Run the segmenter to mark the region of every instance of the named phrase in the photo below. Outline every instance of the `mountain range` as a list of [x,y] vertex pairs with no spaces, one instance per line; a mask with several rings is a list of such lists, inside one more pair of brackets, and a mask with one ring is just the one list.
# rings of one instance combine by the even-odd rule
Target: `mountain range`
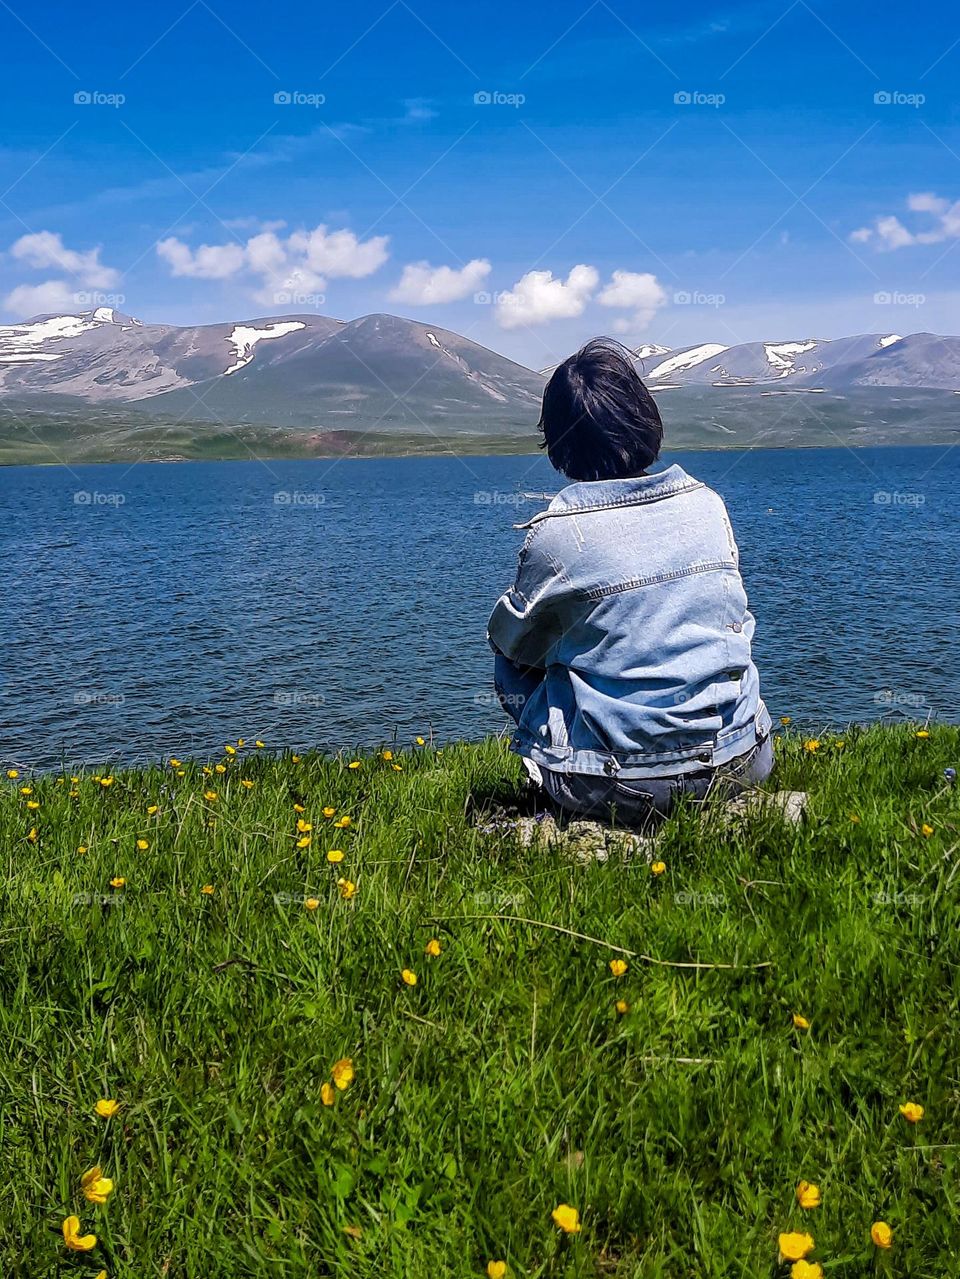
[[[422,451],[435,440],[452,449],[522,451],[531,448],[547,369],[536,372],[447,329],[380,313],[347,322],[314,314],[291,314],[200,326],[144,323],[109,306],[70,315],[44,315],[0,327],[0,461],[35,460],[31,440],[84,460],[139,454],[166,457],[230,455],[238,443],[280,456],[362,451]],[[830,438],[849,435],[858,442],[955,442],[960,381],[960,337],[874,333],[831,340],[810,338],[726,345],[714,342],[675,349],[648,342],[632,352],[638,370],[687,445],[746,444],[771,435],[770,423],[788,418],[789,438],[778,425],[769,443],[816,442],[826,419]],[[808,408],[773,414],[772,396]]]

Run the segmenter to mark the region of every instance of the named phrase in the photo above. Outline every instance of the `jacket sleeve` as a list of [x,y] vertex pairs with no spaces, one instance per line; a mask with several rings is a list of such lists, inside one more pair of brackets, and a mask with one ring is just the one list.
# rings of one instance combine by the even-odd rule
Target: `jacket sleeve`
[[488,641],[493,649],[517,667],[544,671],[551,660],[551,654],[562,637],[564,629],[562,622],[564,596],[569,587],[562,566],[546,547],[543,535],[536,531],[528,539],[520,553],[516,578],[513,585],[496,603],[488,623]]

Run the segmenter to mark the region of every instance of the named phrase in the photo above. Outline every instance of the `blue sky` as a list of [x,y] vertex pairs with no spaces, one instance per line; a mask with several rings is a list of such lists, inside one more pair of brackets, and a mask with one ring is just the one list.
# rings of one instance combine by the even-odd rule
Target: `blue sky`
[[606,0],[516,5],[401,0],[331,6],[190,0],[162,5],[34,6],[6,0],[0,6],[0,112],[0,307],[6,320],[66,306],[73,298],[114,301],[143,320],[197,323],[313,309],[344,318],[387,310],[456,330],[534,366],[547,365],[598,331],[669,346],[870,332],[960,331],[960,111],[953,88],[960,73],[960,23],[952,6],[788,2],[641,8]]

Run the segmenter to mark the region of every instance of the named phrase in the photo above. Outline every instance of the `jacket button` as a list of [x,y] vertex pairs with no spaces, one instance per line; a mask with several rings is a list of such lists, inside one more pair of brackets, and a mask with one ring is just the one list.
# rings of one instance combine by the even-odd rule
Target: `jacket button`
[[732,631],[735,633],[741,633],[743,628],[741,623],[737,622],[734,622],[731,627]]

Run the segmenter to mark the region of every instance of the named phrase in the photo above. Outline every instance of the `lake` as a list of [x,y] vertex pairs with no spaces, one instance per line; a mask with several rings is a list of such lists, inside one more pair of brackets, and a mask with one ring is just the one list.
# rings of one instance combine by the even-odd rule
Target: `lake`
[[[230,738],[261,738],[272,748],[315,745],[336,749],[425,736],[475,738],[504,726],[492,692],[484,625],[492,604],[511,579],[522,534],[513,527],[544,504],[517,491],[556,491],[559,481],[543,457],[486,457],[0,468],[0,617],[5,653],[0,691],[0,756],[7,765],[51,767],[65,761],[139,760],[216,750]],[[755,653],[769,710],[814,728],[884,716],[960,717],[959,601],[955,505],[960,488],[960,449],[851,449],[670,453],[726,499],[741,549],[741,567],[757,622]]]

